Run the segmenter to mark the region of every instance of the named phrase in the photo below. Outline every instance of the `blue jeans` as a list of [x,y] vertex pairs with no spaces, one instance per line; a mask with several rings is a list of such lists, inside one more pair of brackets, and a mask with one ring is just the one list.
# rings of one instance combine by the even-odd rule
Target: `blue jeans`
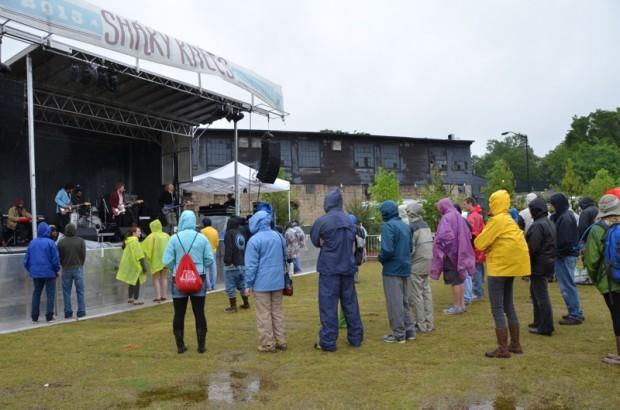
[[242,291],[245,287],[245,283],[244,266],[225,266],[224,269],[225,286],[227,295],[230,298],[236,297],[236,290]]
[[82,268],[68,269],[67,270],[63,269],[62,274],[62,283],[64,307],[64,312],[65,318],[71,318],[73,314],[71,299],[72,284],[75,283],[78,307],[77,313],[77,317],[82,317],[86,315],[84,296],[84,277]]
[[476,265],[476,272],[473,279],[473,293],[475,297],[482,298],[484,295],[484,265],[485,264],[481,263]]
[[468,275],[467,275],[464,281],[464,298],[465,302],[470,303],[473,301],[474,294],[473,293],[473,283],[472,278]]
[[207,269],[208,289],[208,290],[212,290],[215,289],[215,286],[217,282],[217,264],[215,256],[213,262]]
[[579,294],[574,279],[577,257],[573,256],[567,256],[565,257],[557,257],[555,264],[555,272],[559,287],[563,298],[568,310],[568,315],[570,319],[583,320],[584,316],[580,306]]
[[46,308],[46,320],[50,322],[53,318],[55,300],[56,282],[56,278],[33,278],[33,284],[34,286],[32,298],[31,317],[34,322],[38,321],[40,310],[40,300],[44,286],[46,290],[46,297],[47,301]]
[[292,259],[293,267],[293,272],[294,274],[301,273],[302,270],[301,267],[300,261],[298,256],[297,256]]

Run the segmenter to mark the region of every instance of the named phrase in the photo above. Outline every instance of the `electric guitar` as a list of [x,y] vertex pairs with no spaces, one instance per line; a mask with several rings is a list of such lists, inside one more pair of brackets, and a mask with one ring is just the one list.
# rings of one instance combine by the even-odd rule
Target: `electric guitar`
[[78,208],[82,206],[91,206],[91,203],[87,202],[85,202],[80,204],[68,205],[67,207],[63,207],[59,208],[60,213],[61,215],[65,215],[72,212],[73,210]]
[[163,215],[166,216],[175,210],[175,209],[193,205],[194,204],[190,201],[186,201],[182,204],[177,205],[171,204],[165,204],[161,210]]
[[112,208],[112,214],[114,217],[125,214],[127,209],[128,208],[134,205],[144,203],[144,200],[136,200],[136,201],[124,203],[119,204],[118,208]]

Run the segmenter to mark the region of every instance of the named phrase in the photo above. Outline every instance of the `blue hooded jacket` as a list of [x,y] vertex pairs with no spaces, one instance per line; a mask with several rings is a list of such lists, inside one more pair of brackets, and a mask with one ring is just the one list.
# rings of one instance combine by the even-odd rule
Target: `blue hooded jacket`
[[31,241],[28,247],[23,263],[25,268],[33,279],[38,278],[55,278],[60,269],[60,262],[59,253],[56,244],[51,238],[51,229],[46,222],[42,222],[38,225],[37,232],[37,238]]
[[270,292],[284,289],[284,275],[286,268],[286,241],[282,235],[271,229],[271,216],[265,211],[258,211],[249,219],[250,229],[252,236],[246,245],[245,262],[245,272],[246,288],[253,289],[254,292]]
[[206,268],[214,262],[214,258],[209,241],[205,236],[196,231],[196,214],[192,211],[186,210],[181,213],[178,228],[178,233],[172,236],[168,243],[164,252],[163,261],[164,265],[168,267],[173,277],[176,275],[176,271],[181,259],[184,255],[184,250],[188,251],[200,275],[206,274]]
[[320,247],[320,251],[317,264],[317,270],[320,274],[331,275],[353,275],[357,270],[353,249],[354,247],[356,228],[343,209],[343,202],[342,193],[338,190],[329,193],[326,197],[324,203],[324,207],[326,214],[317,219],[311,228],[310,238],[315,247]]
[[398,207],[394,201],[385,201],[380,206],[380,211],[384,221],[381,232],[381,250],[378,258],[383,266],[383,275],[388,276],[395,276],[408,277],[411,273],[412,237],[412,231],[409,225],[404,222],[399,216]]

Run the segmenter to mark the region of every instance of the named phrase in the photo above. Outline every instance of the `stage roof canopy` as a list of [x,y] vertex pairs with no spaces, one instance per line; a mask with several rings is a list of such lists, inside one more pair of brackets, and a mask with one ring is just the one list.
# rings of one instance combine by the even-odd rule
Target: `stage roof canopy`
[[[6,62],[11,68],[10,78],[22,80],[26,78],[26,55],[31,54],[33,67],[36,121],[135,138],[145,131],[160,131],[178,135],[191,136],[193,127],[214,122],[235,111],[249,111],[251,107],[247,103],[204,90],[194,86],[142,70],[138,70],[122,63],[71,47],[65,52],[47,48],[40,45],[31,45]],[[99,84],[95,76],[85,85],[78,76],[87,70],[104,78]],[[117,82],[115,92],[109,88],[110,77],[115,77]],[[255,113],[270,115],[255,108]],[[73,70],[80,71],[74,75]]]

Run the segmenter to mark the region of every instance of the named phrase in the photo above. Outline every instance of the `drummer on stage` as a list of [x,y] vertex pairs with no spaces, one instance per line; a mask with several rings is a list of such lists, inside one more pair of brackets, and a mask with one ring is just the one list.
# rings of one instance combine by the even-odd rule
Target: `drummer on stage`
[[8,211],[7,229],[8,229],[10,235],[15,235],[16,241],[18,243],[24,243],[28,241],[29,237],[29,223],[32,219],[32,215],[24,208],[24,203],[23,198],[17,197],[13,206]]
[[58,191],[55,197],[56,208],[57,218],[57,227],[60,231],[64,232],[65,226],[69,223],[70,219],[70,209],[72,204],[71,199],[71,195],[74,188],[75,187],[73,183],[68,183],[62,188]]

